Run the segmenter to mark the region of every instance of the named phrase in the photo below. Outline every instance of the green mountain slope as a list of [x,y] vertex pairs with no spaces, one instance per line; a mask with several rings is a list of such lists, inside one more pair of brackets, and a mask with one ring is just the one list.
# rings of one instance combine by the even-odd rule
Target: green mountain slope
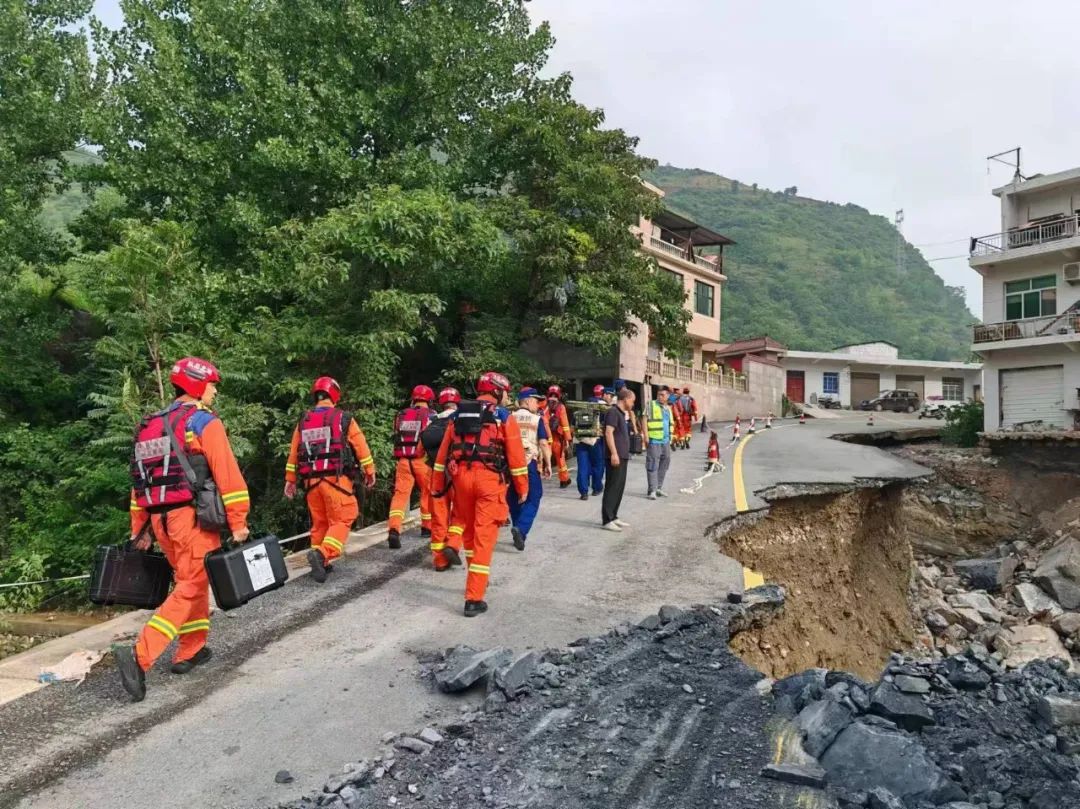
[[[90,199],[83,191],[80,183],[71,183],[61,193],[53,195],[45,201],[40,215],[42,223],[51,230],[62,231],[90,204]],[[101,162],[101,158],[92,153],[80,150],[64,151],[64,157],[71,166],[78,166]]]
[[737,241],[725,254],[725,269],[729,279],[722,302],[722,331],[725,340],[768,334],[796,350],[830,350],[840,345],[883,339],[899,346],[902,357],[938,360],[962,360],[970,356],[970,324],[976,320],[965,305],[962,289],[947,286],[933,271],[919,251],[905,242],[905,272],[896,274],[896,230],[888,220],[853,204],[841,205],[755,188],[708,172],[664,166],[654,171],[647,179],[665,190],[667,206]]

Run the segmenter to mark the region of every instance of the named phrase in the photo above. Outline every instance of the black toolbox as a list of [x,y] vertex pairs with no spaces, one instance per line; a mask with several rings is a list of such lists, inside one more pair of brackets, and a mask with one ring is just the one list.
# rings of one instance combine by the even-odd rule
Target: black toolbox
[[204,563],[217,605],[221,610],[230,610],[242,606],[257,596],[283,586],[289,576],[279,541],[275,535],[265,537],[234,546],[229,543],[205,556]]
[[168,595],[173,579],[173,571],[163,553],[135,550],[129,541],[118,546],[110,545],[100,546],[96,549],[89,585],[89,599],[92,603],[105,606],[122,605],[154,610],[161,605]]

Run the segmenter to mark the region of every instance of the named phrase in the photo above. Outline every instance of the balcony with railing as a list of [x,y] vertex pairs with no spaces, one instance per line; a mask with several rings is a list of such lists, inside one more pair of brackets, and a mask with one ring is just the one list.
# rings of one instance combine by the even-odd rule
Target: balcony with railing
[[645,240],[648,246],[654,251],[677,259],[683,262],[694,265],[704,271],[719,274],[723,273],[722,254],[718,255],[714,261],[700,255],[695,254],[693,245],[687,241],[681,240],[676,236],[661,230],[660,236],[652,235],[647,236]]
[[713,373],[704,369],[698,369],[675,362],[655,359],[646,359],[646,373],[654,377],[659,377],[663,379],[654,379],[654,383],[660,383],[667,384],[671,382],[700,384],[735,391],[747,392],[748,388],[748,382],[746,374],[738,373],[733,370]]
[[1051,343],[1072,342],[1080,339],[1080,311],[1069,311],[1056,315],[986,324],[973,324],[973,346],[976,351],[994,348],[996,344],[1013,347]]
[[[971,238],[969,248],[969,255],[974,263],[980,260],[1010,258],[1010,251],[1018,251],[1015,255],[1029,255],[1059,249],[1066,249],[1080,246],[1080,215],[1071,215],[1021,228],[1015,228],[1004,232]],[[1075,240],[1075,245],[1066,240]]]

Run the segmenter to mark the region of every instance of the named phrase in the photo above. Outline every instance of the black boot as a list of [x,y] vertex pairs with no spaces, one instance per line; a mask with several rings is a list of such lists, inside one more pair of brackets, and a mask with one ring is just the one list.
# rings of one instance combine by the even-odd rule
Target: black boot
[[123,687],[129,694],[134,702],[141,702],[145,697],[146,691],[145,674],[137,660],[134,647],[123,646],[113,648],[113,654]]
[[171,667],[172,674],[185,674],[191,671],[195,667],[209,661],[212,656],[212,652],[210,648],[205,646],[189,659],[175,662]]
[[325,558],[320,550],[313,548],[307,552],[306,557],[311,569],[311,577],[318,583],[324,583],[327,579],[327,569],[325,563]]
[[522,551],[525,549],[525,537],[518,528],[514,527],[512,530],[512,539],[514,546],[517,550]]
[[443,549],[443,555],[450,566],[461,566],[462,563],[460,555],[456,549],[450,546]]
[[580,500],[582,500],[584,501],[589,499],[589,496],[587,494],[584,494],[580,495]]
[[388,546],[392,549],[401,549],[401,545],[400,534],[398,530],[390,529],[388,533]]
[[431,534],[430,528],[426,528],[422,527],[420,533],[421,538],[430,538]]
[[571,485],[571,481],[567,480],[568,481],[561,481],[560,484],[560,488],[563,489],[567,488]]
[[482,601],[465,601],[464,616],[468,618],[475,617],[487,611],[488,607],[487,602],[480,600]]

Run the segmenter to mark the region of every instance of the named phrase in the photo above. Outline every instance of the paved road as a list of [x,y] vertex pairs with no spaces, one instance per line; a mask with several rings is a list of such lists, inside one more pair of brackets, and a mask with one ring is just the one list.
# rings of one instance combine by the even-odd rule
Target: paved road
[[[523,555],[501,541],[493,561],[489,614],[470,621],[461,617],[462,574],[434,574],[418,538],[399,553],[376,547],[347,562],[323,589],[304,578],[216,621],[212,642],[219,655],[189,679],[155,672],[144,704],[127,705],[110,669],[95,673],[80,689],[58,685],[0,708],[0,759],[5,761],[0,804],[27,807],[250,807],[270,805],[315,789],[345,762],[372,754],[383,735],[446,719],[458,711],[461,703],[433,694],[415,677],[417,652],[465,643],[480,647],[502,644],[516,648],[556,646],[651,612],[663,604],[719,601],[742,586],[742,568],[703,538],[706,528],[735,513],[738,483],[732,447],[725,452],[726,472],[703,479],[694,494],[682,494],[703,473],[705,442],[696,434],[693,450],[675,453],[667,500],[645,500],[643,461],[634,459],[621,516],[634,525],[621,535],[598,530],[599,498],[579,502],[575,489],[547,488],[538,523]],[[905,477],[925,471],[876,450],[828,440],[842,424],[832,420],[800,426],[787,422],[744,442],[739,466],[751,508],[761,504],[753,490],[796,480],[850,481],[860,476]],[[297,781],[285,787],[272,782],[277,769],[290,769]]]

